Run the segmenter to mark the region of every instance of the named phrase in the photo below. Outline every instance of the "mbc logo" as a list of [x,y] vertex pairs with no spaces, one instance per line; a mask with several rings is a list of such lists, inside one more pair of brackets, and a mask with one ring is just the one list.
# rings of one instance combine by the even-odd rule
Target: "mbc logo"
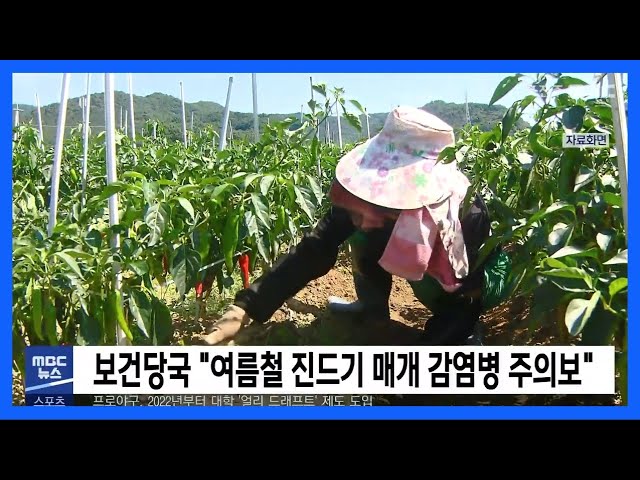
[[39,367],[64,367],[67,365],[66,362],[67,357],[63,355],[61,356],[48,355],[46,356],[34,356],[32,359],[32,366]]

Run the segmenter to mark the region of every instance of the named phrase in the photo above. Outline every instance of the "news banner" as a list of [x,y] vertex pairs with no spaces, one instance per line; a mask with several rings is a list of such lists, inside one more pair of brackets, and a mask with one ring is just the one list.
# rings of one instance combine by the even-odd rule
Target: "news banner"
[[460,347],[334,346],[327,347],[313,346],[224,347],[178,346],[159,347],[140,346],[33,346],[26,349],[25,397],[27,406],[71,406],[86,405],[139,406],[307,405],[372,405],[372,395],[395,394],[611,394],[615,392],[614,347],[549,346],[501,347],[476,346]]

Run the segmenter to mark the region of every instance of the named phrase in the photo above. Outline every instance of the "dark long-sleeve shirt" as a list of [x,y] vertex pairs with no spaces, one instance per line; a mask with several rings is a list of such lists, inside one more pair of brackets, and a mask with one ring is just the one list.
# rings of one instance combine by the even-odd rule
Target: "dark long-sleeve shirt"
[[[245,310],[255,322],[264,323],[290,298],[294,296],[310,282],[327,274],[336,263],[340,246],[356,232],[356,228],[346,210],[333,206],[311,231],[305,234],[301,241],[285,255],[279,258],[270,271],[262,275],[247,288],[237,293],[234,304]],[[489,221],[486,205],[477,197],[475,203],[461,222],[470,263],[471,266],[475,260],[477,251],[489,233]],[[479,272],[468,278],[461,290],[467,291],[477,287],[481,277]],[[375,234],[375,242],[386,242],[386,236]]]
[[251,319],[257,322],[262,323],[268,320],[279,307],[301,290],[311,281],[327,274],[336,263],[340,247],[356,230],[349,215],[345,210],[332,206],[329,211],[318,223],[314,229],[304,235],[301,241],[276,261],[271,270],[261,276],[248,287],[237,293],[234,304],[245,310]]

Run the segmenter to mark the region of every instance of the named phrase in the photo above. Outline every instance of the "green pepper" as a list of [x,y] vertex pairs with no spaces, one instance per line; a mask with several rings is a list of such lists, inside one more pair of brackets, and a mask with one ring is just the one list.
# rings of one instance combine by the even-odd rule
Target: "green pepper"
[[276,235],[283,231],[285,227],[286,223],[286,211],[284,206],[279,204],[277,212],[276,234]]
[[40,287],[35,287],[32,292],[31,302],[32,306],[32,326],[37,336],[40,340],[44,340],[42,331],[43,319],[43,312],[42,308],[43,304],[42,295],[42,291]]
[[45,335],[50,345],[58,345],[57,330],[57,320],[55,304],[49,294],[44,294],[42,305],[43,310],[44,330]]
[[132,334],[127,323],[124,315],[124,311],[122,303],[122,295],[120,291],[113,291],[109,293],[108,298],[109,316],[113,315],[117,323],[121,327],[129,341],[133,340]]

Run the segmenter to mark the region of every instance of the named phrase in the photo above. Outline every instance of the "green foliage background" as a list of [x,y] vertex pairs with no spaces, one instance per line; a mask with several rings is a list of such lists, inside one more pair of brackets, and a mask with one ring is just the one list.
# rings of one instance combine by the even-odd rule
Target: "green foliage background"
[[[237,268],[236,257],[248,251],[252,266],[268,266],[327,210],[326,196],[337,160],[363,138],[363,107],[355,100],[345,100],[344,91],[316,84],[317,97],[301,125],[298,115],[261,117],[261,139],[254,143],[238,134],[223,152],[213,148],[223,107],[205,101],[188,105],[187,115],[196,110],[196,124],[187,147],[182,141],[179,100],[160,94],[136,98],[136,119],[146,134],[133,141],[118,131],[116,141],[118,167],[116,183],[106,185],[105,134],[98,126],[91,129],[85,190],[82,175],[83,143],[79,102],[69,102],[68,125],[79,125],[64,137],[56,227],[50,236],[47,231],[53,154],[51,143],[39,144],[35,121],[17,127],[13,147],[13,350],[15,366],[22,371],[25,345],[44,344],[113,345],[118,322],[134,344],[169,344],[174,334],[170,311],[157,294],[157,287],[170,281],[182,298],[200,283],[224,292]],[[442,162],[457,161],[473,183],[469,193],[481,192],[493,217],[493,235],[481,251],[481,259],[499,243],[508,249],[514,268],[508,281],[509,295],[534,298],[529,320],[532,328],[544,322],[556,325],[567,343],[615,346],[619,391],[626,402],[627,302],[627,248],[611,106],[607,98],[577,99],[569,95],[570,87],[585,82],[562,74],[544,74],[532,78],[518,75],[503,79],[488,105],[470,105],[473,124],[467,126],[463,106],[434,101],[424,107],[453,125],[458,130],[457,143],[442,153]],[[562,149],[564,132],[609,133],[611,147],[596,149]],[[328,114],[337,105],[342,111],[345,148],[323,142],[324,123],[336,120]],[[519,83],[529,80],[533,93],[505,109],[494,105]],[[251,133],[252,115],[233,112],[231,119],[235,132]],[[107,201],[114,194],[120,204],[117,221],[111,225]],[[102,95],[92,95],[91,114],[104,119]],[[521,121],[524,110],[538,106],[532,127]],[[56,105],[44,108],[44,124],[55,124]],[[380,130],[386,114],[372,115],[371,134]],[[160,121],[157,139],[150,137],[151,120]],[[129,98],[118,91],[116,103],[126,105]],[[122,289],[114,286],[114,275],[121,273]]]

